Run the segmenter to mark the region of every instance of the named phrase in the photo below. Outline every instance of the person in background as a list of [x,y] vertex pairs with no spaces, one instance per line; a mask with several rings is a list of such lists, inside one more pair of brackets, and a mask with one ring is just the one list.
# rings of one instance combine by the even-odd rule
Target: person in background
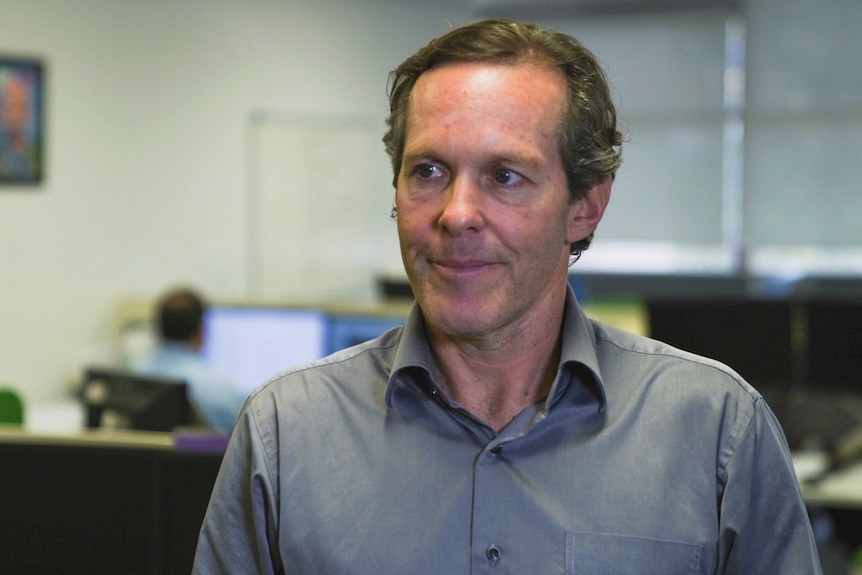
[[614,176],[621,163],[621,136],[605,75],[593,55],[571,36],[515,21],[490,19],[453,29],[406,60],[390,75],[388,130],[384,139],[394,169],[395,215],[405,270],[417,301],[405,324],[374,340],[276,376],[251,396],[232,435],[202,527],[194,567],[195,574],[536,574],[559,573],[656,575],[807,575],[821,573],[811,528],[782,430],[761,395],[726,365],[587,319],[568,283],[568,267],[588,248],[609,200]]
[[191,289],[179,288],[162,295],[157,305],[157,327],[159,342],[153,351],[134,361],[131,366],[132,370],[139,373],[182,379],[187,385],[190,402],[197,416],[211,429],[221,434],[230,434],[245,399],[238,392],[239,387],[231,378],[210,366],[201,355],[205,335],[203,327],[206,304],[202,297]]

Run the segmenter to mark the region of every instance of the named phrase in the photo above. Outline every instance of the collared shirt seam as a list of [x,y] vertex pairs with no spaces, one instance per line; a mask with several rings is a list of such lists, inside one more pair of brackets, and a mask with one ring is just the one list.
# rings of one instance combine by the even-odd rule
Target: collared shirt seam
[[718,470],[723,483],[727,476],[727,471],[730,467],[732,461],[738,452],[740,445],[742,445],[746,436],[750,433],[755,421],[757,417],[756,406],[757,402],[763,400],[755,400],[755,404],[751,414],[744,426],[741,426],[740,433],[736,434],[736,429],[732,429],[728,437],[727,445],[727,449],[722,449],[720,454],[727,456],[720,457],[717,463]]
[[[377,345],[373,346],[360,344],[361,348],[352,353],[341,358],[338,353],[304,364],[288,368],[277,373],[272,376],[250,394],[249,399],[259,394],[274,384],[287,377],[313,370],[326,366],[336,366],[350,361],[357,357],[371,352],[389,350],[396,347],[401,340],[400,336],[391,343],[387,345]],[[398,369],[392,369],[390,376],[395,373]]]
[[606,339],[601,339],[597,337],[595,342],[608,344],[622,351],[647,356],[659,357],[675,359],[684,362],[709,368],[731,380],[741,388],[753,401],[757,401],[761,396],[757,393],[752,393],[752,389],[745,386],[745,379],[740,375],[732,371],[732,369],[723,364],[717,365],[709,361],[698,361],[698,356],[692,353],[690,357],[678,354],[656,351],[652,351],[640,350],[622,346],[614,341]]

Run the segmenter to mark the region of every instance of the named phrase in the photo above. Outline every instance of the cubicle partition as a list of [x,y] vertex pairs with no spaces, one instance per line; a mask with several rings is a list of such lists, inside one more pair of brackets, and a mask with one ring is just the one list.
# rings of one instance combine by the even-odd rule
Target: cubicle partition
[[188,448],[178,445],[177,436],[166,433],[90,431],[72,435],[50,435],[0,427],[0,493],[2,497],[2,519],[0,523],[0,572],[14,574],[56,573],[90,575],[187,575],[191,570],[198,533],[222,458],[224,445],[218,441],[207,443],[207,437],[187,438],[195,446]]

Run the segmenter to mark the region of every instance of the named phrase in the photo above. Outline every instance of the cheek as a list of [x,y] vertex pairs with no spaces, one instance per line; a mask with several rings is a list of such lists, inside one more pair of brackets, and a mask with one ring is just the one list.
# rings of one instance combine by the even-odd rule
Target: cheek
[[564,216],[557,212],[540,223],[534,236],[536,240],[533,248],[536,252],[535,257],[537,261],[541,259],[547,262],[555,261],[560,258],[568,262],[568,256],[570,245],[574,240],[570,240],[572,227],[567,211]]
[[397,232],[402,252],[406,253],[409,249],[414,248],[421,239],[421,230],[418,226],[418,221],[417,216],[414,210],[404,209],[400,206],[398,206],[399,211],[396,221]]
[[427,201],[421,201],[411,197],[406,193],[397,193],[395,200],[395,206],[397,210],[397,217],[396,219],[399,236],[412,236],[423,233],[422,230],[427,228],[433,226],[435,209],[431,202]]

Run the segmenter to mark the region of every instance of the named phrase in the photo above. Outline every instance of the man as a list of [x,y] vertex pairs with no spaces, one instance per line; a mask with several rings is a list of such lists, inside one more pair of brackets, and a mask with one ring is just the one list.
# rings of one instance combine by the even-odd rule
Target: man
[[391,74],[389,130],[384,139],[393,161],[397,223],[404,264],[417,300],[404,328],[276,378],[252,396],[235,430],[202,528],[194,573],[381,574],[542,573],[623,574],[809,574],[821,572],[809,524],[781,429],[757,392],[722,364],[587,320],[567,284],[568,263],[588,246],[608,202],[621,140],[604,76],[591,54],[570,37],[507,21],[492,19],[450,31],[406,61]]
[[206,306],[201,296],[189,289],[181,288],[170,291],[161,297],[157,307],[157,324],[160,342],[152,353],[134,362],[132,367],[135,372],[182,379],[186,382],[189,395],[189,400],[197,416],[210,428],[218,433],[227,435],[231,433],[245,398],[238,391],[239,387],[231,378],[209,366],[201,355],[204,337],[203,322]]

